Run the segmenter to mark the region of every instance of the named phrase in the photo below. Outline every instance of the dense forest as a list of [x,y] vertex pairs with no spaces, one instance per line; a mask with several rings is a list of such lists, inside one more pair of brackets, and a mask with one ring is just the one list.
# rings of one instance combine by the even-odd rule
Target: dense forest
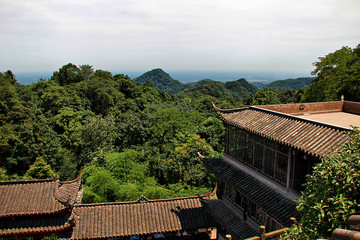
[[62,180],[74,179],[81,170],[84,187],[84,202],[118,201],[133,200],[142,194],[150,198],[161,198],[199,194],[207,192],[209,188],[214,186],[214,178],[205,170],[197,156],[197,151],[206,156],[220,156],[223,149],[224,128],[212,109],[211,101],[215,101],[218,106],[226,108],[240,107],[248,101],[261,104],[295,101],[295,91],[258,89],[243,79],[225,83],[203,80],[174,95],[169,87],[166,92],[155,88],[155,83],[149,80],[160,79],[158,74],[170,77],[161,70],[157,69],[143,76],[151,78],[141,84],[122,74],[113,75],[109,72],[101,70],[94,70],[91,65],[78,66],[70,63],[57,70],[50,79],[42,79],[30,85],[20,85],[10,70],[0,74],[0,115],[1,119],[0,134],[1,179],[46,178],[56,175]]
[[[8,180],[57,177],[61,180],[74,179],[81,171],[84,188],[84,202],[98,202],[135,200],[142,194],[151,199],[202,194],[214,186],[215,178],[207,172],[197,156],[197,152],[210,157],[221,156],[224,146],[224,127],[212,108],[212,100],[221,108],[231,108],[257,104],[273,104],[297,102],[309,100],[339,100],[339,94],[351,93],[351,100],[357,100],[359,94],[353,95],[359,89],[352,78],[339,80],[348,83],[343,85],[343,90],[330,95],[333,98],[314,98],[323,96],[315,94],[319,85],[324,88],[328,79],[327,68],[321,65],[322,58],[314,71],[317,76],[308,89],[264,88],[259,89],[242,78],[224,83],[211,80],[203,80],[196,83],[183,84],[174,80],[161,69],[155,69],[133,80],[122,74],[115,74],[102,70],[94,70],[91,65],[75,65],[70,63],[63,66],[48,79],[42,79],[30,85],[22,85],[18,83],[14,74],[9,70],[0,74],[0,180]],[[358,56],[358,48],[353,50],[346,48],[345,52]],[[350,64],[360,64],[349,58]]]

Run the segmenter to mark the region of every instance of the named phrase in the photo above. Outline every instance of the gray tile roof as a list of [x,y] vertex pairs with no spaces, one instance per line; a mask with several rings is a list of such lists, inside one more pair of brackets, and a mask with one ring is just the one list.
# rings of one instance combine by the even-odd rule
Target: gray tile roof
[[333,150],[338,150],[339,146],[347,142],[351,138],[345,133],[348,129],[309,120],[294,116],[258,107],[251,107],[247,108],[226,110],[217,108],[214,104],[214,107],[218,115],[224,122],[249,132],[254,133],[266,138],[306,152],[306,153],[320,157],[323,157]]
[[208,170],[216,175],[217,177],[230,184],[248,198],[258,205],[262,207],[262,210],[277,221],[284,226],[290,226],[291,224],[290,218],[293,217],[299,219],[301,215],[296,209],[298,203],[287,198],[268,187],[253,177],[220,158],[203,158],[203,162]]

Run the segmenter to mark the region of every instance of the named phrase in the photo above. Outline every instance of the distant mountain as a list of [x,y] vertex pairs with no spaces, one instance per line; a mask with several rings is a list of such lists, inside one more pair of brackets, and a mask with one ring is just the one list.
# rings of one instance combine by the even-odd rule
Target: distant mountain
[[258,88],[259,89],[260,89],[266,86],[268,83],[258,81],[254,81],[250,83],[252,84]]
[[225,88],[229,89],[230,91],[239,93],[245,91],[246,93],[247,94],[251,92],[251,93],[255,94],[258,89],[257,87],[247,81],[243,78],[240,79],[235,81],[229,81],[225,83]]
[[198,82],[190,84],[194,84],[192,88],[189,88],[180,94],[192,96],[197,96],[206,95],[214,97],[221,99],[230,99],[237,102],[245,100],[249,95],[251,93],[255,94],[258,89],[257,87],[248,82],[244,78],[234,81],[229,81],[225,83],[219,81],[215,81],[208,79],[202,80]]
[[281,89],[285,88],[297,90],[301,88],[306,88],[311,83],[314,78],[309,77],[283,80],[279,80],[266,84],[258,82],[249,83],[246,79],[242,78],[235,81],[231,81],[223,82],[210,79],[205,79],[198,81],[184,84],[174,79],[167,73],[161,69],[157,68],[147,72],[136,78],[134,80],[142,85],[149,81],[153,83],[156,89],[175,94],[194,96],[206,95],[218,98],[227,99],[231,99],[234,101],[242,101],[248,97],[251,92],[254,96],[257,90],[265,86],[268,88]]
[[170,75],[159,68],[158,68],[147,72],[138,77],[134,79],[132,79],[136,82],[138,82],[142,85],[149,81],[153,83],[156,89],[175,94],[179,92],[184,90],[186,87],[186,85],[181,83],[177,80],[174,80]]
[[193,88],[197,86],[208,84],[214,82],[215,82],[215,80],[209,79],[205,79],[198,81],[194,82],[190,82],[185,84],[187,89]]
[[270,83],[266,85],[265,86],[270,89],[271,88],[278,89],[280,90],[284,88],[297,90],[301,88],[307,88],[313,80],[315,78],[311,77],[305,77],[301,78],[291,79],[282,80],[278,80]]

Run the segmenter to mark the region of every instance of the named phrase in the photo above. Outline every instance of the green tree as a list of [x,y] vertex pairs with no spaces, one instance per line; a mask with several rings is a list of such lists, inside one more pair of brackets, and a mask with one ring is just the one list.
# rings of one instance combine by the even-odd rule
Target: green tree
[[300,88],[297,92],[296,90],[295,96],[296,100],[296,103],[298,103],[302,100],[301,99],[305,92],[305,89],[304,88]]
[[131,171],[134,167],[134,166],[137,162],[138,157],[139,159],[139,153],[136,151],[131,149],[120,153],[119,152],[107,153],[105,157],[106,168],[113,173],[114,176],[119,180],[123,181],[127,181],[131,179]]
[[275,104],[279,104],[281,103],[278,97],[278,92],[272,89],[269,90],[268,88],[264,87],[255,93],[254,105],[264,105]]
[[5,77],[11,84],[15,84],[17,81],[14,74],[13,74],[11,70],[7,70],[5,73]]
[[246,101],[246,105],[253,105],[254,101],[254,95],[251,93],[250,93]]
[[360,138],[360,132],[357,127],[350,135],[352,138],[350,143],[345,145],[337,152],[332,153],[329,157],[324,158],[314,169],[313,173],[307,177],[306,187],[300,199],[300,204],[298,210],[302,212],[303,216],[299,222],[286,234],[281,238],[286,239],[311,239],[328,238],[335,228],[345,228],[347,224],[347,220],[349,216],[360,211],[360,207],[359,203],[360,197]]
[[291,103],[295,103],[296,101],[296,96],[295,98],[296,92],[294,89],[290,89],[284,88],[279,91],[278,92],[278,98],[282,104]]
[[114,202],[118,197],[117,192],[119,188],[120,190],[120,185],[118,181],[112,176],[111,172],[102,167],[99,167],[95,165],[89,165],[83,169],[83,173],[84,185],[88,191],[84,192],[84,202],[93,201],[107,201]]
[[222,152],[224,147],[224,141],[225,129],[221,120],[217,118],[213,117],[210,117],[200,123],[198,131],[199,134],[202,139],[206,139],[207,143],[209,143],[215,151],[220,152]]
[[92,65],[86,64],[84,65],[80,65],[79,67],[87,80],[91,80],[90,79],[94,74],[94,70]]
[[10,179],[6,172],[6,170],[2,168],[0,168],[0,181],[8,181]]
[[109,80],[113,80],[113,76],[112,76],[111,72],[102,70],[96,70],[94,74],[94,78],[99,78]]
[[85,164],[90,162],[98,157],[103,153],[113,149],[115,140],[118,135],[113,115],[109,114],[108,116],[102,117],[101,115],[91,116],[87,117],[84,122],[82,129],[77,132],[79,141],[79,145],[78,148],[81,153],[78,159],[78,167],[81,167]]
[[327,101],[340,100],[341,95],[344,95],[346,100],[360,101],[360,43],[354,50],[349,47],[344,47],[332,53],[330,53],[324,57],[320,57],[318,62],[314,63],[315,68],[312,72],[312,74],[317,76],[309,86],[302,99],[302,102]]
[[49,165],[44,161],[42,157],[38,157],[35,161],[30,167],[28,171],[25,173],[24,178],[27,179],[45,179],[54,178],[55,176],[55,174]]
[[53,76],[59,84],[63,86],[68,84],[80,82],[85,80],[86,79],[84,74],[81,70],[80,68],[79,68],[75,65],[71,63],[67,63],[69,64],[65,65],[61,68],[60,68],[58,73],[54,74],[54,76]]
[[175,150],[171,157],[168,161],[169,166],[168,181],[170,183],[182,182],[194,186],[209,186],[211,183],[211,179],[210,175],[206,170],[201,160],[197,154],[199,152],[205,156],[215,156],[216,154],[209,144],[208,145],[204,139],[201,139],[199,135],[192,135],[186,142],[175,148]]

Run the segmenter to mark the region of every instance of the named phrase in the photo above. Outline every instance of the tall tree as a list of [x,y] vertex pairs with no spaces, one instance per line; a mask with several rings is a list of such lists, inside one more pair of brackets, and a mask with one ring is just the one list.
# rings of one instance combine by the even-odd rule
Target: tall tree
[[315,68],[312,72],[312,74],[317,76],[309,86],[302,98],[302,102],[327,101],[340,100],[341,95],[344,95],[346,100],[360,101],[360,43],[356,48],[352,49],[349,47],[343,47],[340,49],[323,57],[320,57],[318,62],[314,63]]
[[35,162],[31,165],[29,169],[24,176],[25,179],[46,179],[55,177],[55,174],[49,165],[44,161],[42,157],[38,157]]
[[79,67],[87,80],[91,80],[90,79],[94,74],[94,70],[92,65],[86,64],[84,65],[80,65]]
[[54,76],[58,83],[63,86],[68,84],[80,82],[84,80],[85,80],[85,76],[83,72],[75,65],[71,63],[67,63],[69,64],[65,65],[61,68],[59,70],[58,74],[54,74]]

